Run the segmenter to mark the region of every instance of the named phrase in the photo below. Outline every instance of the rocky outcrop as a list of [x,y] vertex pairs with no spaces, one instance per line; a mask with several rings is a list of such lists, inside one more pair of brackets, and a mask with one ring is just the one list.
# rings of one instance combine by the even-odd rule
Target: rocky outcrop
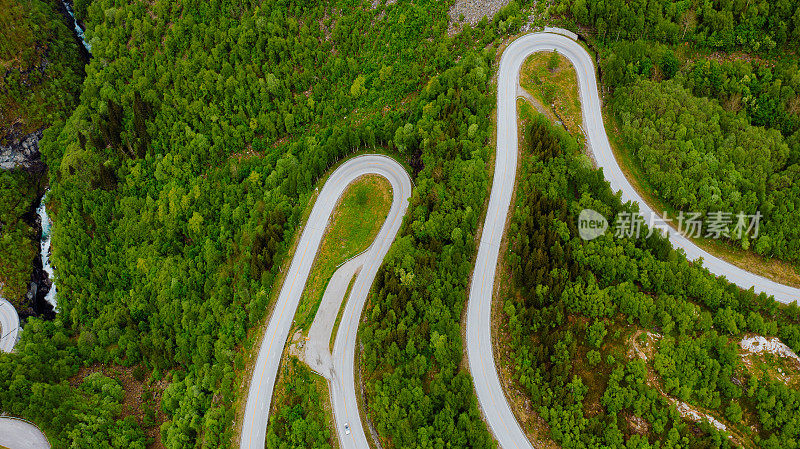
[[22,168],[27,170],[36,172],[43,171],[45,167],[40,158],[39,147],[39,142],[42,137],[43,130],[41,129],[29,134],[20,136],[13,128],[4,139],[0,140],[0,169],[8,170],[16,168]]
[[[0,129],[0,169],[4,170],[21,169],[27,171],[33,178],[38,180],[45,175],[46,166],[40,157],[39,142],[43,134],[43,128],[28,134],[22,134],[12,125],[10,130]],[[38,253],[32,260],[31,273],[27,291],[22,298],[6,298],[16,306],[21,317],[34,316],[53,317],[53,308],[46,300],[46,296],[51,287],[51,282],[48,275],[44,270],[41,258]],[[42,232],[42,226],[41,219],[36,211],[40,201],[31,202],[31,208],[22,215],[20,219],[36,230],[37,237],[33,243],[39,248]],[[37,198],[41,197],[43,190],[40,182],[36,182]]]

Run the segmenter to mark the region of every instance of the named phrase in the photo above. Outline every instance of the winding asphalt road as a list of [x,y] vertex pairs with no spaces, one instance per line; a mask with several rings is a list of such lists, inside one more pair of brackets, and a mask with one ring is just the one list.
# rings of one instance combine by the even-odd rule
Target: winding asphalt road
[[[388,173],[377,173],[386,177],[392,185],[394,198],[391,209],[383,226],[376,239],[368,250],[360,270],[355,279],[350,296],[346,304],[334,343],[333,358],[335,378],[331,385],[331,394],[335,420],[341,449],[369,449],[359,412],[356,389],[355,364],[356,340],[361,314],[374,279],[392,243],[405,215],[412,189],[411,179],[405,169],[393,160],[386,158],[393,163],[387,165]],[[349,422],[350,430],[349,436],[344,431],[344,424]]]
[[[525,35],[511,43],[502,54],[498,78],[497,112],[498,116],[497,145],[493,183],[470,292],[466,328],[469,365],[480,405],[491,430],[502,448],[528,448],[532,447],[514,416],[503,392],[494,361],[491,332],[491,304],[500,245],[504,232],[514,186],[518,149],[517,110],[516,102],[520,68],[527,57],[536,52],[557,51],[570,60],[576,71],[583,114],[583,122],[589,145],[613,190],[622,190],[622,202],[630,200],[638,203],[640,212],[646,218],[655,214],[627,180],[615,159],[605,131],[601,111],[601,105],[592,58],[579,43],[563,35],[545,32]],[[712,273],[721,276],[745,289],[754,287],[756,292],[764,292],[785,304],[800,299],[800,289],[789,287],[743,270],[709,254],[672,229],[668,235],[674,246],[682,248],[689,259],[695,260],[702,257],[704,264]]]
[[[402,222],[411,192],[410,178],[402,166],[389,157],[378,155],[365,155],[348,160],[330,176],[317,199],[304,229],[262,341],[249,390],[241,436],[240,448],[263,448],[274,386],[281,358],[296,310],[321,241],[335,205],[348,185],[360,176],[373,174],[385,177],[393,187],[393,201],[390,211],[374,242],[367,251],[363,266],[357,277],[343,315],[334,349],[335,371],[338,375],[338,381],[332,383],[333,406],[341,447],[365,447],[366,438],[360,422],[355,390],[354,369],[355,339],[362,309],[373,280]],[[345,435],[344,426],[349,421],[350,435]]]
[[11,303],[0,297],[0,351],[5,352],[11,352],[13,349],[17,341],[20,328],[19,316]]
[[49,449],[50,445],[45,436],[35,425],[26,421],[20,419],[7,417],[0,417],[0,447],[6,447],[10,449]]
[[366,258],[367,251],[347,261],[336,270],[329,280],[312,324],[309,329],[304,354],[305,363],[313,370],[330,381],[334,379],[335,375],[330,347],[330,342],[336,319],[352,279],[363,265]]

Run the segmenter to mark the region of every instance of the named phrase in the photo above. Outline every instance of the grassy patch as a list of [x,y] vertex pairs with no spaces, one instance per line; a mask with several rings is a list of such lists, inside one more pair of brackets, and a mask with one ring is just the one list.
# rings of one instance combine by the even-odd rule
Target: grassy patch
[[534,116],[538,114],[538,113],[528,101],[518,98],[517,103],[519,117],[518,118],[518,140],[519,148],[526,148],[530,145],[527,130]]
[[308,444],[314,447],[324,447],[325,442],[331,448],[338,448],[338,440],[335,433],[330,430],[333,426],[333,417],[328,402],[328,390],[326,380],[315,374],[295,357],[289,356],[284,353],[285,362],[281,365],[276,384],[266,439],[266,447],[283,447],[282,444],[289,443],[293,445]]
[[325,289],[329,280],[337,268],[344,262],[367,249],[374,239],[388,214],[392,200],[391,186],[385,178],[372,175],[359,178],[353,182],[343,194],[334,212],[311,271],[295,319],[295,327],[307,331],[315,315]]
[[582,145],[585,140],[585,136],[580,127],[582,123],[581,107],[578,93],[577,76],[573,67],[566,57],[559,55],[554,59],[554,53],[538,52],[528,57],[524,63],[520,73],[520,82],[521,86],[553,113],[564,125],[570,134],[577,138]]
[[776,381],[784,383],[789,386],[795,388],[800,388],[800,369],[796,361],[766,352],[755,354],[748,354],[743,357],[743,364],[748,371],[758,378],[770,378]]

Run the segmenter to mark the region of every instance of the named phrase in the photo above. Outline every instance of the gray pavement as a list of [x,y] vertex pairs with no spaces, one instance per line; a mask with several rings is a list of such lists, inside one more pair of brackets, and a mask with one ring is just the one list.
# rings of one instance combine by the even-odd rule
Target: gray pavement
[[330,340],[337,317],[349,285],[355,274],[362,266],[366,258],[366,252],[349,260],[340,266],[332,276],[327,285],[320,304],[308,333],[308,339],[305,345],[305,361],[313,370],[330,381],[334,375],[332,358],[330,349]]
[[[562,34],[544,32],[525,35],[511,43],[502,54],[498,78],[497,115],[497,145],[494,176],[488,209],[483,229],[470,291],[466,329],[469,366],[482,412],[501,448],[528,448],[532,447],[514,416],[503,392],[494,361],[490,322],[493,289],[500,245],[512,196],[517,164],[517,98],[520,68],[527,57],[536,52],[557,51],[570,60],[576,70],[583,113],[583,122],[589,146],[614,191],[622,190],[622,202],[631,200],[639,204],[640,212],[646,217],[655,214],[634,189],[624,175],[613,155],[604,127],[601,111],[601,105],[592,58],[580,44]],[[709,254],[672,229],[668,235],[673,245],[684,250],[690,260],[701,258],[712,273],[721,276],[745,289],[754,287],[756,292],[764,292],[781,302],[788,303],[800,299],[800,289],[789,287],[743,270]]]
[[[334,348],[334,371],[331,392],[334,414],[341,447],[369,447],[360,421],[355,391],[354,370],[355,337],[362,309],[373,280],[402,222],[411,192],[411,181],[403,167],[391,158],[380,155],[365,155],[348,160],[329,177],[315,203],[304,229],[262,341],[249,389],[239,448],[263,448],[274,386],[282,354],[294,316],[316,254],[335,205],[347,186],[360,176],[374,174],[385,177],[392,185],[393,201],[390,211],[374,242],[364,256],[363,266],[357,277],[345,308]],[[349,423],[349,435],[344,430],[344,423]]]
[[5,352],[11,352],[17,342],[20,328],[19,318],[17,312],[10,302],[0,297],[0,351]]
[[26,421],[15,418],[4,417],[0,417],[0,445],[12,449],[49,449],[50,445],[42,432],[34,425]]

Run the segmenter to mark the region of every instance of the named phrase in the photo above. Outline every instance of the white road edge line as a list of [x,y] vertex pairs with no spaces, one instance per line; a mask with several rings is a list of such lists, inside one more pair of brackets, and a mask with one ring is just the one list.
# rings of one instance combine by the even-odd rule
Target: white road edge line
[[[497,112],[497,147],[492,189],[470,290],[466,327],[468,360],[480,406],[487,422],[501,448],[528,448],[532,447],[514,416],[503,392],[494,361],[491,333],[491,304],[500,243],[503,235],[514,186],[518,152],[516,95],[520,69],[526,58],[533,53],[557,51],[571,61],[576,71],[583,114],[583,124],[588,142],[613,191],[622,190],[622,202],[630,200],[639,204],[640,213],[656,215],[625,177],[613,155],[604,127],[594,65],[591,57],[579,43],[568,37],[550,32],[540,32],[522,36],[508,46],[501,57],[498,79]],[[678,233],[674,231],[668,234],[674,246],[683,249],[690,260],[703,259],[704,266],[716,275],[723,276],[744,289],[754,288],[756,292],[763,292],[784,303],[790,303],[800,299],[800,289],[784,285],[746,271],[709,254]]]
[[[262,341],[250,385],[241,435],[240,448],[264,448],[271,400],[281,357],[296,310],[326,227],[337,201],[349,184],[363,175],[374,174],[386,178],[393,187],[393,202],[388,215],[375,240],[366,254],[363,267],[357,277],[343,315],[334,348],[335,370],[339,375],[337,381],[332,384],[331,395],[339,440],[343,448],[369,448],[361,423],[355,393],[354,369],[355,339],[362,310],[374,278],[400,228],[411,194],[411,181],[405,169],[393,159],[382,155],[363,155],[349,160],[333,172],[323,187],[308,219]],[[351,435],[345,435],[344,423],[349,423]]]
[[19,338],[20,323],[18,314],[13,305],[8,301],[1,297],[0,298],[0,352],[12,352]]

